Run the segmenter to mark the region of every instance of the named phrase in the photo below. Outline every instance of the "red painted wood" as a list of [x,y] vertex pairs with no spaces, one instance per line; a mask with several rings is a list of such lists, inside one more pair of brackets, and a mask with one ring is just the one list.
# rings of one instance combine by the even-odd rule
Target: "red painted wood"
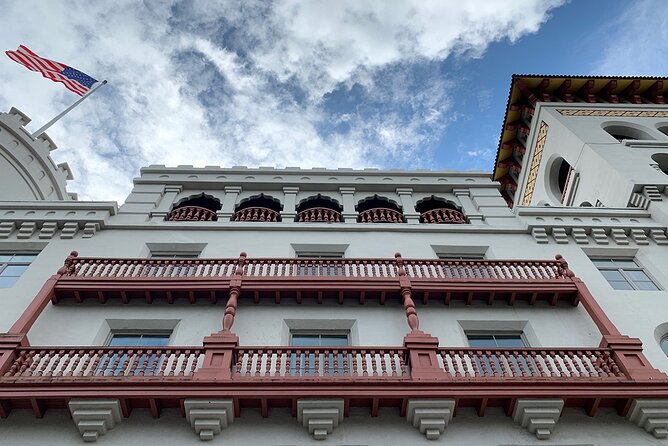
[[404,218],[402,212],[387,208],[373,208],[359,213],[358,218],[358,223],[404,223]]
[[438,208],[425,212],[420,215],[420,223],[445,224],[463,224],[467,223],[466,218],[463,213],[453,209],[445,208]]
[[267,208],[261,207],[251,207],[235,212],[232,218],[232,221],[242,221],[265,222],[277,222],[281,221],[280,213],[276,211]]
[[194,206],[184,206],[173,210],[169,213],[166,219],[169,221],[216,221],[217,217],[216,212],[210,210],[202,207]]
[[298,213],[297,216],[296,221],[301,222],[316,222],[337,223],[343,221],[341,213],[332,209],[317,207],[313,208],[307,209]]

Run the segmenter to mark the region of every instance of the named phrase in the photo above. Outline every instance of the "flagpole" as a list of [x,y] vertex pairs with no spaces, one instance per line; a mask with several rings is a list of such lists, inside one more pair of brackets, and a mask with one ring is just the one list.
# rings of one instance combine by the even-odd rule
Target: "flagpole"
[[85,99],[95,92],[98,88],[107,83],[107,80],[103,80],[103,81],[97,84],[79,99],[58,115],[46,124],[31,135],[32,138],[35,139],[47,130],[51,126],[78,105]]

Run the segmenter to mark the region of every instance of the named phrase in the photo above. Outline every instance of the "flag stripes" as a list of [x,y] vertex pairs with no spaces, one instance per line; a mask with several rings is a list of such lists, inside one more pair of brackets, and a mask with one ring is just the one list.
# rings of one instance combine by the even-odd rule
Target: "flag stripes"
[[[80,73],[64,64],[41,57],[22,44],[16,51],[6,51],[7,56],[16,62],[21,64],[32,71],[39,72],[42,76],[55,82],[62,83],[66,88],[82,97],[91,87],[83,85],[63,73],[67,69]],[[96,83],[96,80],[82,73],[81,74]]]

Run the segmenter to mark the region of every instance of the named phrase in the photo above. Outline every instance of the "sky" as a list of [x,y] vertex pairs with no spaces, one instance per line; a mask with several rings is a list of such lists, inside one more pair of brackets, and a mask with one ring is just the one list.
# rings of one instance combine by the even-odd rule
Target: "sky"
[[[140,168],[149,164],[209,166],[338,167],[492,171],[512,74],[629,75],[668,76],[668,0],[334,0],[220,1],[186,0],[93,2],[74,0],[0,0],[0,41],[2,50],[15,50],[21,43],[45,58],[56,60],[108,83],[46,132],[60,148],[50,154],[56,163],[68,162],[76,178],[68,183],[68,190],[79,194],[79,199],[124,201]],[[16,107],[33,119],[27,130],[35,131],[79,97],[5,57],[0,60],[0,111]]]

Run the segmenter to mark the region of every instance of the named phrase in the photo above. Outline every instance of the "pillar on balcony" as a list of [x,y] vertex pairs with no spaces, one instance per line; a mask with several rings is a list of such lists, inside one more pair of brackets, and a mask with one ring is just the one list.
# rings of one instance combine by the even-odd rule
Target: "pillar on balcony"
[[662,439],[668,437],[668,400],[664,399],[634,399],[627,416],[628,420],[640,427],[657,438]]
[[294,223],[297,214],[296,211],[296,198],[299,191],[299,187],[295,186],[287,186],[283,188],[284,195],[283,206],[283,211],[281,211],[281,221],[284,223]]
[[29,344],[25,333],[0,333],[0,376],[3,376],[11,367],[17,358],[17,353],[16,349],[20,347],[27,347]]
[[612,349],[612,358],[618,366],[621,371],[625,373],[627,377],[634,381],[663,381],[668,380],[668,376],[651,365],[643,353],[642,348],[642,343],[639,339],[621,335],[604,335],[601,342],[600,347]]
[[204,338],[203,343],[205,354],[202,366],[194,374],[194,379],[201,380],[211,380],[215,381],[230,380],[232,376],[232,365],[235,347],[238,347],[239,339],[235,334],[229,331],[220,331]]
[[343,212],[342,215],[345,223],[357,223],[358,214],[355,210],[355,204],[354,199],[355,187],[340,187],[339,190],[342,195]]
[[404,216],[408,224],[419,224],[419,220],[420,214],[416,212],[414,203],[412,195],[414,189],[410,188],[397,188],[395,192],[399,195],[401,202]]
[[334,427],[336,427],[343,421],[344,409],[344,399],[297,399],[297,414],[298,420],[316,440],[324,440],[332,432]]
[[439,342],[438,338],[431,335],[420,330],[414,330],[404,337],[403,345],[408,351],[410,374],[412,380],[424,380],[431,381],[442,380],[447,378],[444,371],[440,367],[437,356],[437,351]]
[[235,207],[237,200],[238,196],[243,189],[239,186],[225,186],[224,190],[225,194],[223,201],[221,210],[217,212],[218,221],[230,221],[234,213]]
[[150,212],[150,221],[164,221],[166,218],[177,196],[184,188],[180,185],[165,185],[163,195],[159,203],[154,210]]
[[465,214],[468,219],[470,223],[482,223],[483,219],[483,214],[479,212],[478,208],[473,202],[471,198],[469,189],[453,189],[453,193],[458,199],[462,208],[463,213]]
[[407,420],[412,426],[416,428],[430,440],[437,440],[444,431],[447,426],[452,419],[455,407],[455,399],[412,399],[407,402],[406,416]]
[[68,404],[73,419],[85,442],[92,442],[97,441],[98,437],[119,424],[121,420],[121,413],[120,404],[118,399],[71,399]]
[[187,420],[199,436],[200,440],[207,441],[213,440],[215,435],[220,434],[222,430],[226,429],[234,420],[234,411],[232,399],[185,399],[184,404],[184,408]]
[[564,400],[560,399],[518,399],[515,405],[513,413],[513,419],[523,427],[527,428],[529,432],[535,434],[538,439],[544,440],[549,438],[560,417],[564,404]]

